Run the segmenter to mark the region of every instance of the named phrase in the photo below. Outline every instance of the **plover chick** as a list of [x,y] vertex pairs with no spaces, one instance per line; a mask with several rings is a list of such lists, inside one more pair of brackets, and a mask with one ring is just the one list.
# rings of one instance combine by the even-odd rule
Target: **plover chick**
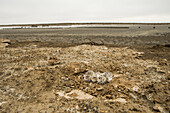
[[84,74],[84,79],[83,77],[84,81],[89,82],[91,81],[92,76],[96,75],[95,74],[93,71],[89,71]]
[[113,74],[109,72],[105,72],[104,74],[103,72],[103,76],[105,76],[107,81],[108,82],[112,80],[113,76]]
[[97,82],[97,74],[95,72],[91,77],[91,81],[94,83]]
[[106,83],[106,77],[102,75],[104,74],[102,73],[98,73],[100,72],[96,73],[97,75],[97,83],[102,84]]

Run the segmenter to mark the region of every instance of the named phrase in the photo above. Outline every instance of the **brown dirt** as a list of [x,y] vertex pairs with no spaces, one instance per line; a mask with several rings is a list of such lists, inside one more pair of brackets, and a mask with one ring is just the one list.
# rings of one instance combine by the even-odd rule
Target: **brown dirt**
[[[143,40],[143,45],[127,45],[123,43],[117,46],[118,42],[110,44],[99,44],[93,41],[85,44],[79,43],[62,43],[39,41],[24,41],[20,42],[19,39],[8,41],[1,40],[0,53],[0,111],[3,112],[78,112],[99,112],[103,113],[122,112],[144,112],[148,113],[155,112],[170,112],[169,103],[169,98],[170,92],[169,88],[170,62],[170,49],[168,45],[169,41],[169,34],[165,34],[160,36],[167,40],[157,41],[159,43],[150,43],[146,44],[147,40],[154,41],[160,38],[152,35],[148,40],[148,36],[142,38],[136,37],[132,40]],[[114,74],[113,80],[105,84],[90,83],[83,81],[83,74],[89,70],[93,70],[95,72],[110,72]],[[55,92],[62,91],[68,93],[75,89],[80,90],[94,97],[95,98],[89,100],[69,99],[60,96]],[[128,42],[133,37],[125,38],[121,41]],[[121,40],[115,37],[114,40]],[[78,94],[74,94],[75,97]]]

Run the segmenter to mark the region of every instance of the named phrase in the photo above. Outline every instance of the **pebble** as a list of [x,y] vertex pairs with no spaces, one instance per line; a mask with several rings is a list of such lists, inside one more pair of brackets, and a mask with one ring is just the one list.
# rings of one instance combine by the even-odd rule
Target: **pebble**
[[71,92],[71,88],[67,87],[65,89],[66,94],[67,93]]
[[138,92],[139,91],[139,87],[137,86],[135,86],[131,89],[134,91]]
[[[153,108],[154,110],[159,111],[162,113],[166,113],[162,107],[158,104],[156,103]],[[168,113],[168,112],[167,111],[167,113]]]
[[110,95],[106,95],[104,96],[108,99],[112,99],[112,95],[108,94]]
[[136,100],[138,98],[136,96],[131,93],[130,92],[130,97]]
[[16,91],[14,90],[16,89],[12,88],[10,89],[11,93],[14,93]]
[[1,106],[6,103],[8,102],[0,102],[0,106]]
[[100,91],[101,91],[105,88],[102,87],[100,87],[95,90]]
[[120,98],[119,98],[112,100],[113,99],[105,100],[107,102],[115,102],[126,103],[127,102],[126,99]]

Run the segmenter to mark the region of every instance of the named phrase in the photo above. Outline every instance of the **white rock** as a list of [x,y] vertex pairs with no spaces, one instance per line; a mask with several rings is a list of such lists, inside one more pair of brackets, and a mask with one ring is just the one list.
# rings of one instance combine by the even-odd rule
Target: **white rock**
[[65,91],[55,92],[55,94],[59,94],[57,95],[62,96],[68,99],[78,99],[82,100],[93,99],[94,97],[93,96],[86,93],[80,90],[72,90],[71,92],[67,93],[63,92]]
[[164,110],[162,106],[161,108],[161,105],[156,103],[153,108],[155,110],[157,110],[161,112],[162,113],[169,113],[169,112]]
[[118,98],[113,101],[117,102],[126,103],[127,101],[125,99],[121,98]]
[[104,101],[111,102],[115,102],[126,103],[127,101],[125,99],[121,98],[116,98],[118,99],[110,100],[106,100]]
[[8,102],[0,102],[0,106],[1,106],[6,103]]
[[14,90],[16,89],[12,88],[10,89],[11,93],[14,93],[16,91]]
[[137,92],[138,90],[139,92],[139,87],[138,86],[134,86],[132,89],[132,90]]

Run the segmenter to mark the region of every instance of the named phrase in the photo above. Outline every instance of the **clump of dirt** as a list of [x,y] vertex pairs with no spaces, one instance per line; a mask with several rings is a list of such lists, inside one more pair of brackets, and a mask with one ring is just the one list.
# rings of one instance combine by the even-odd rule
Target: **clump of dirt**
[[[169,78],[170,72],[169,63],[166,59],[158,61],[149,59],[141,59],[146,54],[143,52],[139,52],[133,49],[126,47],[112,47],[89,45],[81,45],[73,47],[68,47],[64,48],[58,47],[53,48],[45,47],[37,48],[36,45],[31,44],[23,47],[9,48],[4,47],[0,48],[0,99],[0,108],[1,112],[100,112],[104,113],[111,112],[166,112],[170,111],[169,106]],[[107,83],[101,84],[83,81],[83,76],[88,70],[92,70],[95,72],[109,72],[114,75],[113,79]],[[81,92],[80,94],[92,97],[91,99],[86,98],[80,99],[75,97],[81,96],[76,92]],[[67,98],[64,95],[71,97],[75,98]]]

